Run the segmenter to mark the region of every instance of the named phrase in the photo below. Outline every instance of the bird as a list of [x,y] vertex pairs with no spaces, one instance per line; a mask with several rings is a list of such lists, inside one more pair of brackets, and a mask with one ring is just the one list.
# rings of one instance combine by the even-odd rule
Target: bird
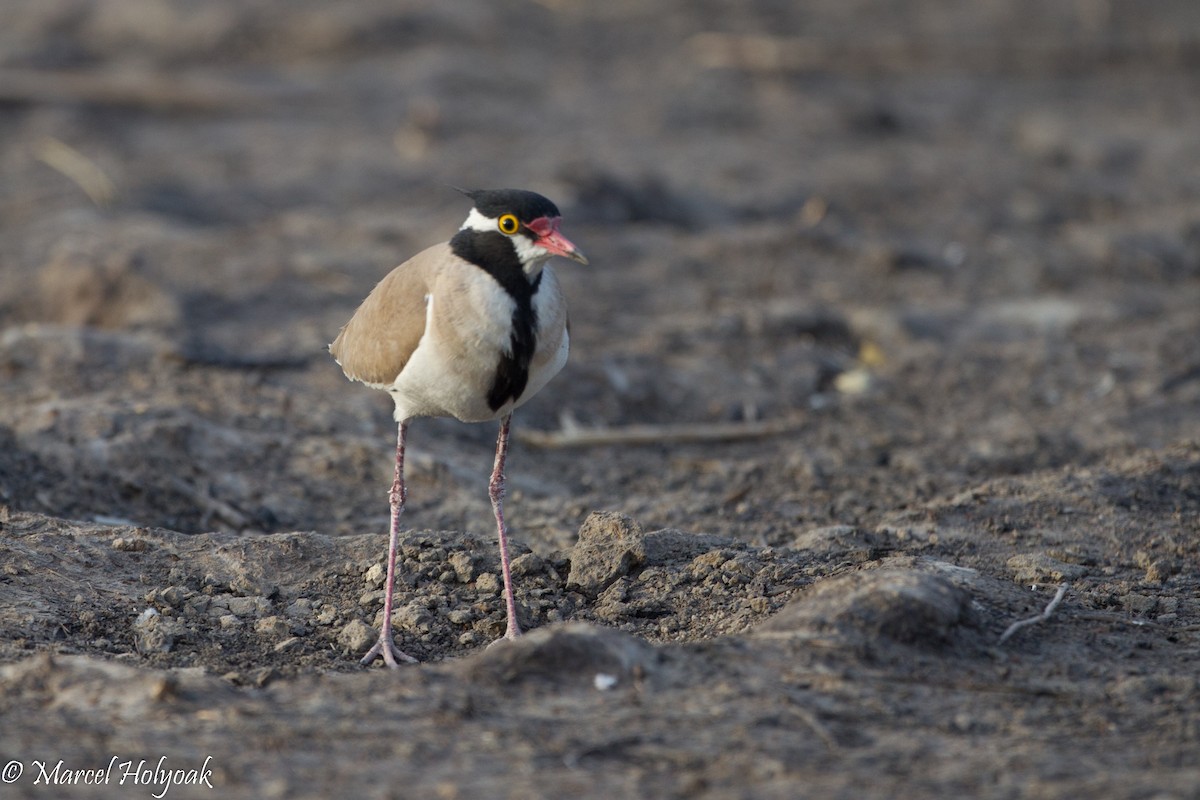
[[546,262],[557,255],[587,266],[589,262],[580,249],[560,232],[561,214],[553,202],[536,192],[516,189],[459,190],[474,203],[466,219],[453,238],[423,250],[388,273],[365,298],[328,348],[348,379],[391,394],[397,431],[382,625],[378,640],[360,661],[366,666],[380,656],[389,668],[418,661],[395,646],[391,625],[400,519],[408,496],[403,472],[408,423],[420,417],[450,417],[469,424],[499,420],[495,458],[488,490],[497,529],[507,617],[504,639],[516,639],[522,632],[517,619],[508,551],[508,530],[504,515],[505,470],[512,413],[546,385],[563,367],[568,357],[569,339],[566,302],[558,281]]

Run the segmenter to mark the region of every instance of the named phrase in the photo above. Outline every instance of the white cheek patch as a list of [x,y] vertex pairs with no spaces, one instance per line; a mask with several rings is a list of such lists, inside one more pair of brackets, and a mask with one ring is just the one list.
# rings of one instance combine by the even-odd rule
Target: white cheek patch
[[476,208],[472,208],[467,218],[461,228],[481,232],[493,232],[498,230],[496,219],[487,217],[480,212]]

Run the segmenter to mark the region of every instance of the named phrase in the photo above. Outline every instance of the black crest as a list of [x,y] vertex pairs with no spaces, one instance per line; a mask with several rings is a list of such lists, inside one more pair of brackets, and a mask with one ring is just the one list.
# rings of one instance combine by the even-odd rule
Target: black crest
[[514,213],[522,223],[527,223],[540,217],[560,217],[561,213],[553,202],[541,195],[531,191],[510,189],[470,190],[458,190],[473,200],[475,208],[482,214],[491,218],[497,218],[506,213]]

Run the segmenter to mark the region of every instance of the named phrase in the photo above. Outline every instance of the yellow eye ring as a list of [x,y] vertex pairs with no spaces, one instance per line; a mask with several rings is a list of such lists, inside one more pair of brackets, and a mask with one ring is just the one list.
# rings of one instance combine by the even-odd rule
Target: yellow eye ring
[[516,233],[520,226],[518,219],[514,214],[509,213],[501,216],[498,220],[498,227],[499,231],[505,234],[512,234]]

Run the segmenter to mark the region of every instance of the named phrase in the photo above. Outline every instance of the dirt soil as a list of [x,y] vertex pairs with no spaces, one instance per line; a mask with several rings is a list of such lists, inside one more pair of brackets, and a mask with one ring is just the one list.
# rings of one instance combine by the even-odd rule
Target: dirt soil
[[[1037,3],[809,2],[299,2],[295,0],[8,0],[0,43],[0,797],[411,798],[1200,797],[1200,8],[1191,0]],[[395,671],[358,665],[380,617],[394,428],[387,396],[347,382],[323,348],[390,267],[457,229],[468,205],[450,186],[532,188],[554,199],[592,266],[556,265],[571,306],[573,352],[565,371],[516,415],[509,498],[520,612],[531,633],[491,647],[505,620],[487,486],[496,426],[423,419],[413,424],[396,637],[422,664]]]

